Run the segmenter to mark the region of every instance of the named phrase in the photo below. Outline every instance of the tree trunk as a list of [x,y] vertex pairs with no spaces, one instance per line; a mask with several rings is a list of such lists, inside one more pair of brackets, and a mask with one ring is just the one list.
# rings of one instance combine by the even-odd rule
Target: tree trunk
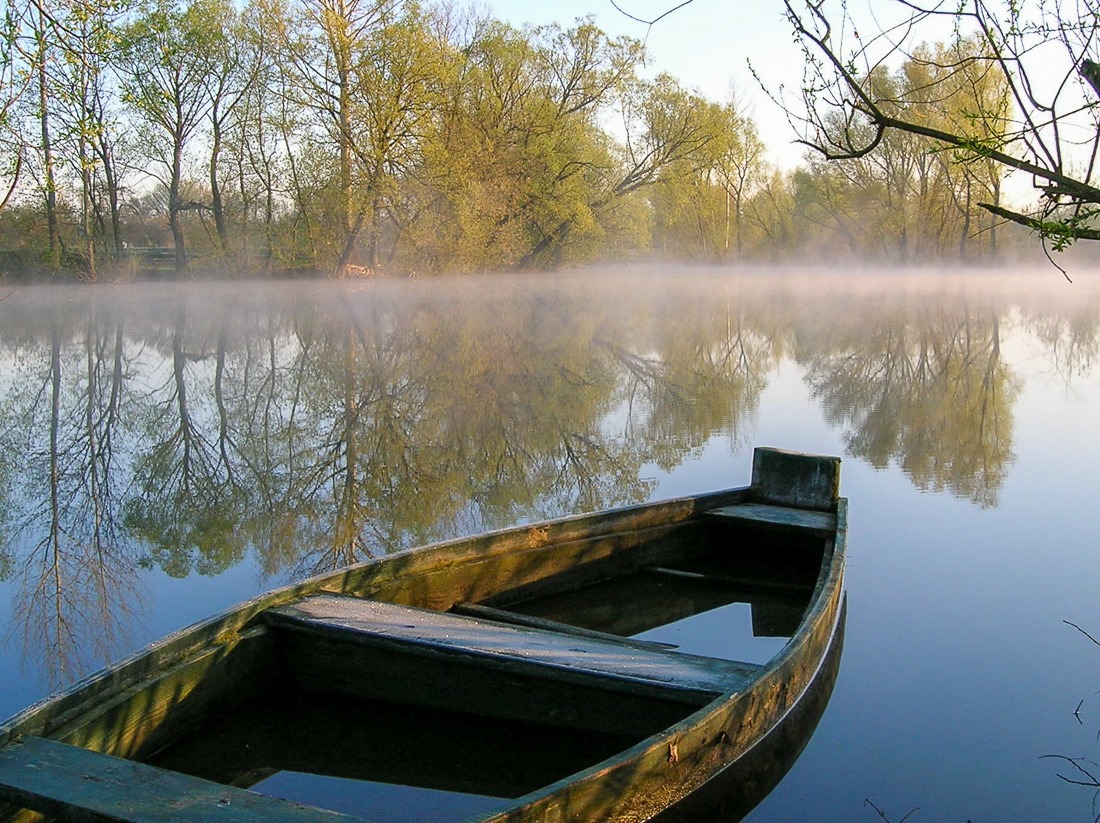
[[187,261],[184,236],[181,223],[181,214],[182,206],[180,193],[182,166],[182,140],[177,138],[174,147],[174,152],[169,189],[169,226],[173,236],[175,255],[175,268],[177,272],[183,272],[187,266]]
[[962,210],[963,220],[959,240],[959,258],[960,262],[965,262],[967,257],[967,242],[970,234],[971,218],[971,201],[972,197],[971,186],[971,180],[969,174],[964,172],[966,184],[966,192],[964,204]]
[[122,232],[119,196],[119,187],[112,154],[108,140],[104,130],[99,139],[97,148],[103,170],[107,193],[110,214],[112,243],[114,260],[118,262],[122,260],[124,251]]
[[43,168],[49,250],[49,267],[55,271],[60,268],[61,256],[61,246],[57,208],[57,195],[51,130],[49,120],[49,101],[48,78],[46,66],[47,54],[46,31],[46,17],[41,4],[37,3],[38,18],[35,33],[37,49],[37,76],[39,88],[39,111],[43,158]]
[[229,236],[222,195],[218,179],[217,169],[222,145],[222,122],[216,105],[211,115],[212,135],[211,154],[209,168],[209,175],[211,191],[211,203],[220,249],[223,255],[228,254],[229,248]]
[[335,273],[336,276],[341,276],[345,274],[351,257],[354,250],[356,240],[365,220],[365,213],[361,210],[357,216],[355,222],[348,230],[345,242],[336,266]]
[[[991,220],[989,232],[990,240],[990,256],[993,261],[996,261],[998,255],[997,240],[997,220]],[[993,185],[994,205],[1000,208],[1001,186],[1001,181],[998,175],[994,180]]]

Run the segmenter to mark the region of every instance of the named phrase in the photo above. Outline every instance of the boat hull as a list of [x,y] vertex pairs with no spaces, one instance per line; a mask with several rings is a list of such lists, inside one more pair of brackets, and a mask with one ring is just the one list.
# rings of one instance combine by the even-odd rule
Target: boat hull
[[[225,716],[265,694],[272,682],[291,683],[296,690],[378,700],[397,699],[414,706],[453,708],[488,717],[550,723],[563,728],[625,735],[636,742],[519,797],[485,821],[644,820],[672,807],[743,760],[765,740],[781,737],[784,724],[804,710],[813,683],[827,681],[842,631],[847,502],[835,496],[836,477],[825,477],[825,496],[816,487],[776,507],[774,484],[758,482],[755,472],[753,486],[524,526],[402,552],[275,590],[180,632],[30,708],[0,726],[0,759],[25,737],[57,741],[118,758],[154,762],[219,716]],[[720,544],[732,557],[754,541],[773,551],[813,557],[818,566],[806,610],[782,652],[757,671],[689,706],[679,705],[651,683],[640,685],[617,671],[591,684],[569,673],[494,675],[458,690],[460,677],[448,678],[448,690],[439,690],[439,665],[447,673],[448,658],[434,648],[409,665],[401,649],[348,653],[366,642],[357,637],[329,648],[306,636],[292,643],[271,616],[317,595],[337,595],[444,613],[466,604],[488,604],[498,610],[617,577],[691,561]],[[72,816],[67,806],[5,786],[0,772],[0,796],[60,816]],[[753,506],[782,514],[756,526],[719,522],[718,513],[751,514]],[[241,769],[217,777],[233,785],[248,786],[264,774]],[[819,457],[795,464],[820,469]],[[472,677],[484,667],[464,662]],[[12,812],[10,819],[33,819],[23,812]]]

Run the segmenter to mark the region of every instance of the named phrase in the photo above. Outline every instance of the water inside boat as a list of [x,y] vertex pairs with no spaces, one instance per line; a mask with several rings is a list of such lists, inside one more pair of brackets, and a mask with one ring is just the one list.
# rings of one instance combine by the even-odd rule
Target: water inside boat
[[605,758],[636,741],[626,738],[530,723],[498,720],[459,713],[275,688],[262,699],[217,720],[151,759],[153,765],[278,797],[379,821],[465,820],[504,807],[506,799],[517,797]]

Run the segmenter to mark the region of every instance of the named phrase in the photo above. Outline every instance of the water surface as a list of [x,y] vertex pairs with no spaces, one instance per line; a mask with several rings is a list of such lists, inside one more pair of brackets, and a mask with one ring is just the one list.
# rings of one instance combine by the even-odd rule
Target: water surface
[[1100,759],[1100,649],[1066,620],[1100,637],[1095,591],[1100,567],[1093,517],[1097,504],[1100,293],[1081,272],[1072,286],[1052,271],[859,275],[824,272],[605,271],[538,279],[499,277],[390,282],[134,285],[13,289],[0,304],[0,556],[0,715],[6,716],[88,671],[246,597],[298,577],[425,542],[542,518],[747,483],[753,444],[843,455],[843,492],[851,501],[846,642],[836,687],[816,734],[781,785],[749,817],[757,821],[920,821],[1092,820],[1094,790],[1062,779],[1089,780],[1068,758]]

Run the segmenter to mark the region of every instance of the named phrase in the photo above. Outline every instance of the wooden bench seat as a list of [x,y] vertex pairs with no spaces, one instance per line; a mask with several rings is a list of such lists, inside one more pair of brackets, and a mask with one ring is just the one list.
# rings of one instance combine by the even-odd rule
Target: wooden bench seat
[[[343,596],[317,595],[267,611],[264,620],[287,635],[289,668],[297,675],[299,687],[336,690],[377,699],[397,700],[498,716],[623,733],[661,727],[721,694],[741,690],[760,669],[754,664],[689,655],[626,639],[582,635]],[[294,643],[295,635],[308,639]]]
[[21,805],[61,819],[119,821],[130,823],[266,823],[354,823],[363,819],[270,797],[43,738],[24,735],[0,749],[0,786]]
[[819,511],[756,503],[742,503],[711,510],[706,513],[708,517],[757,527],[773,531],[798,532],[826,536],[833,533],[836,528],[836,516],[833,512]]

